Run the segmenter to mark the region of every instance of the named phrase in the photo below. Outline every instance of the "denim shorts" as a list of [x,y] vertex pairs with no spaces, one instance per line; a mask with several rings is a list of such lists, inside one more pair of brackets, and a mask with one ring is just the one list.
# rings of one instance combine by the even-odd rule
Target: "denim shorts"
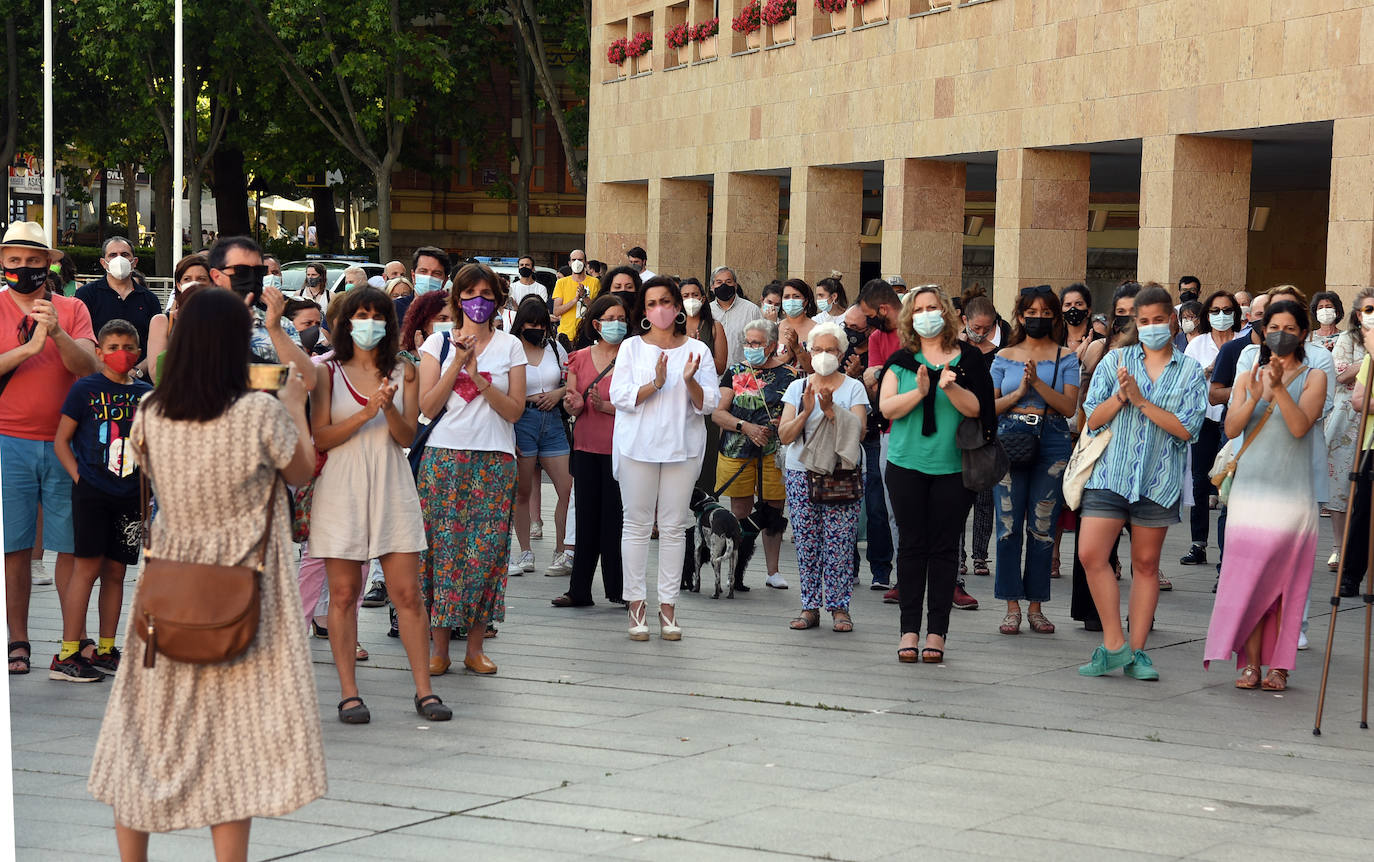
[[557,409],[543,411],[528,405],[514,426],[518,454],[522,457],[544,456],[549,457],[568,455],[570,451],[570,445],[562,423],[561,412]]
[[72,480],[55,456],[54,443],[0,435],[0,483],[3,487],[3,517],[4,553],[10,553],[35,547],[39,507],[43,512],[43,547],[59,553],[72,553],[74,549],[72,510]]
[[1136,526],[1151,528],[1171,526],[1180,522],[1180,502],[1176,501],[1171,507],[1164,507],[1150,500],[1142,498],[1131,504],[1123,496],[1109,490],[1085,489],[1082,495],[1080,518],[1094,517],[1125,521]]

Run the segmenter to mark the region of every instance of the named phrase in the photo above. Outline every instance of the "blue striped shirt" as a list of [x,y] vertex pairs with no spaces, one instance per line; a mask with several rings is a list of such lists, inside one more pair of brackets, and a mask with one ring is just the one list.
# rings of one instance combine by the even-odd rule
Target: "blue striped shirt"
[[[1110,442],[1095,466],[1086,488],[1116,492],[1132,504],[1143,498],[1169,509],[1180,499],[1185,468],[1187,445],[1195,440],[1203,422],[1207,405],[1207,384],[1200,364],[1176,349],[1157,380],[1151,381],[1146,371],[1143,346],[1134,345],[1109,351],[1102,359],[1095,370],[1084,406],[1087,416],[1119,390],[1117,371],[1122,365],[1135,378],[1143,396],[1155,405],[1175,415],[1190,434],[1189,440],[1179,439],[1153,423],[1136,406],[1125,404],[1107,426],[1113,435]],[[1084,432],[1094,436],[1102,429]]]

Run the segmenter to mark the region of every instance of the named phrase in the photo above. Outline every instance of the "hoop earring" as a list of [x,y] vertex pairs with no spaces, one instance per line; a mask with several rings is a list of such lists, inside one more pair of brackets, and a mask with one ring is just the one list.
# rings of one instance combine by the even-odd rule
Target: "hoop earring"
[[650,329],[651,325],[647,318],[643,318],[640,325],[642,329],[646,331]]
[[675,318],[675,322],[680,325],[685,324],[686,320],[686,316],[684,312],[680,311]]

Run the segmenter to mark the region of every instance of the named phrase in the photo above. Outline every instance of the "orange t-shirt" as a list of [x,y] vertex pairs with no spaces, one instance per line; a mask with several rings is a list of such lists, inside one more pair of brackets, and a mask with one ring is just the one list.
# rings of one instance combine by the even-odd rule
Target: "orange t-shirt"
[[[53,441],[67,392],[77,377],[66,369],[54,340],[50,337],[39,354],[19,364],[0,396],[0,435],[43,441]],[[95,340],[90,314],[84,303],[73,298],[53,294],[51,298],[61,328],[73,339]],[[18,307],[9,289],[0,293],[0,354],[20,346],[20,328],[27,315]]]

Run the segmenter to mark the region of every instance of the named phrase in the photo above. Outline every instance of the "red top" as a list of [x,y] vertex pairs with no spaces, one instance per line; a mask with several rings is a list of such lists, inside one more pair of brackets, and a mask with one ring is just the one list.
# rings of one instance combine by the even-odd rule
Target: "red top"
[[[614,426],[614,415],[603,413],[586,404],[582,412],[577,415],[573,428],[574,450],[607,455],[612,454],[612,434]],[[583,394],[600,372],[594,365],[591,354],[592,348],[585,348],[574,352],[569,356],[568,372],[576,376],[579,396]],[[610,388],[613,370],[602,376],[596,384],[595,390],[606,406],[610,407]]]
[[[49,337],[40,353],[19,365],[0,397],[0,435],[43,441],[53,441],[66,394],[77,378],[65,368],[54,338]],[[61,329],[74,339],[95,340],[89,311],[84,303],[73,298],[53,294],[51,298]],[[0,292],[0,354],[20,347],[20,327],[32,331],[33,319],[21,311],[10,291]]]
[[900,336],[895,330],[890,332],[875,329],[869,334],[868,367],[882,367],[893,353],[900,347]]

